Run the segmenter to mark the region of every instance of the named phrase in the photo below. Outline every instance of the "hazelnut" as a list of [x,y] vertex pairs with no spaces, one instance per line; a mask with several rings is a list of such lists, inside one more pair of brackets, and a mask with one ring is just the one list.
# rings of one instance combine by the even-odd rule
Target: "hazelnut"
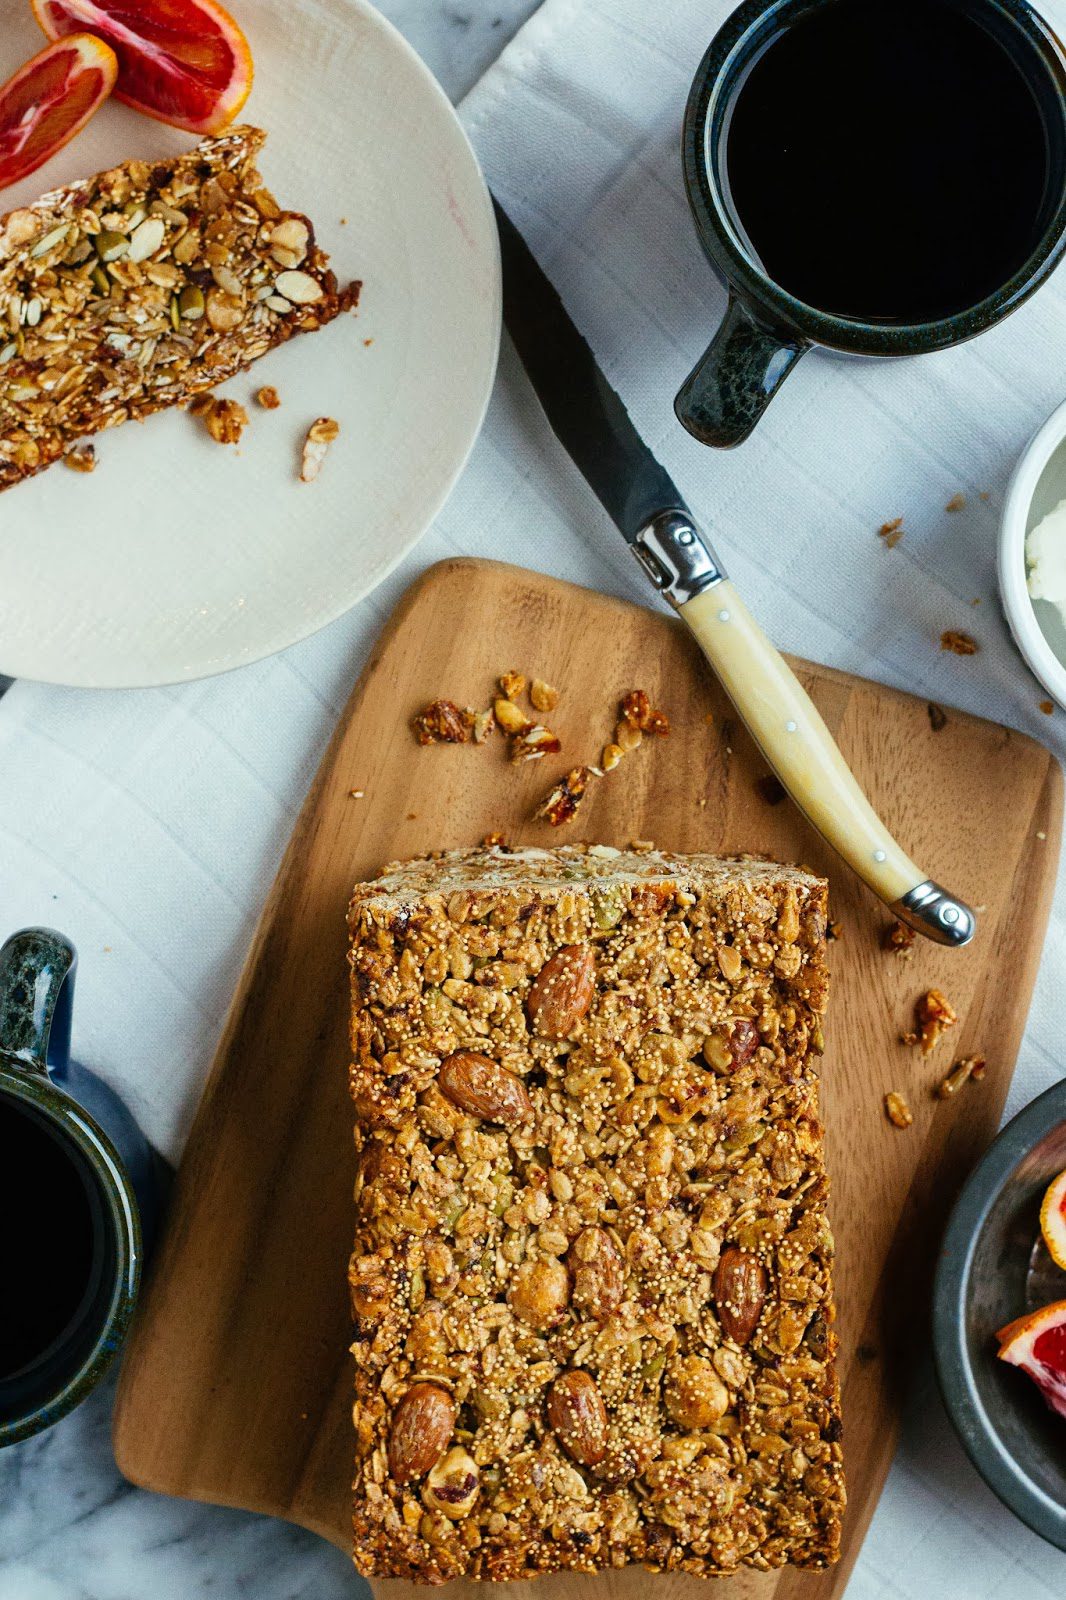
[[468,1515],[475,1503],[479,1489],[479,1470],[473,1459],[462,1446],[455,1446],[446,1453],[431,1470],[426,1481],[423,1497],[426,1506],[452,1520],[460,1520]]
[[508,1296],[512,1309],[521,1320],[538,1329],[547,1329],[559,1321],[569,1301],[570,1289],[569,1273],[561,1261],[553,1258],[524,1263],[517,1274]]
[[697,1356],[686,1356],[674,1360],[669,1368],[664,1389],[664,1403],[671,1418],[687,1431],[708,1428],[720,1419],[728,1409],[729,1397],[726,1387],[709,1361]]

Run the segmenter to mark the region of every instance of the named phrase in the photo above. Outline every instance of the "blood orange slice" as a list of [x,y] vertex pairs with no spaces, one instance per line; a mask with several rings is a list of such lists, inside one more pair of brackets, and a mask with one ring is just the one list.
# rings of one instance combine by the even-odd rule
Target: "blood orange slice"
[[119,60],[119,78],[115,97],[157,119],[199,134],[216,134],[226,127],[244,104],[252,85],[253,65],[247,41],[233,18],[214,0],[31,0],[35,17],[52,40],[85,29],[109,43]]
[[1048,1250],[1057,1266],[1066,1270],[1066,1171],[1063,1171],[1048,1187],[1041,1206],[1040,1219],[1041,1231]]
[[35,171],[83,127],[114,87],[119,68],[114,52],[103,42],[84,33],[75,33],[59,43],[51,44],[31,59],[0,89],[0,189]]
[[999,1358],[1024,1370],[1039,1387],[1048,1405],[1061,1416],[1066,1417],[1066,1300],[1060,1300],[1016,1320],[999,1331],[997,1337],[1000,1341]]

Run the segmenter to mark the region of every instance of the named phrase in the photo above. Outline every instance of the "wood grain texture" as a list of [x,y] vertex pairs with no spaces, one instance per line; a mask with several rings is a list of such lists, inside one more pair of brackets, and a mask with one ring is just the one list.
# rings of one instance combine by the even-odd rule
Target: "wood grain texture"
[[[1025,736],[954,711],[935,733],[923,701],[826,669],[798,664],[800,675],[878,810],[925,870],[982,909],[977,940],[961,953],[920,942],[907,962],[881,952],[885,911],[833,856],[789,803],[769,804],[756,785],[767,770],[680,623],[513,567],[457,559],[432,569],[402,599],[353,694],[308,797],[250,951],[181,1167],[168,1221],[125,1356],[114,1422],[115,1452],[124,1475],[149,1489],[277,1514],[348,1547],[351,1438],[346,1271],[353,1226],[344,914],[353,882],[374,875],[387,860],[474,843],[497,829],[512,842],[651,839],[670,850],[759,851],[827,873],[842,937],[836,945],[822,1080],[838,1269],[846,1460],[850,1495],[843,1560],[832,1574],[737,1575],[730,1600],[827,1600],[842,1593],[894,1449],[906,1346],[925,1335],[928,1273],[942,1221],[960,1180],[996,1129],[1024,1024],[1050,903],[1061,832],[1062,774],[1051,753]],[[418,748],[408,719],[435,695],[485,706],[497,672],[512,667],[545,677],[564,691],[551,722],[564,739],[564,756],[511,767],[501,745]],[[530,813],[566,764],[597,759],[622,692],[642,686],[673,720],[669,739],[649,741],[593,790],[576,824],[555,833]],[[963,1019],[930,1061],[897,1042],[919,992],[940,985]],[[594,1578],[552,1577],[536,1583],[536,1600],[633,1600],[650,1582],[640,1568]],[[978,1050],[989,1058],[988,1076],[945,1103],[931,1092],[956,1055]],[[916,1121],[903,1133],[887,1124],[881,1098],[891,1088],[907,1094]],[[656,1592],[706,1594],[696,1579],[660,1577]],[[380,1584],[383,1597],[408,1585]]]

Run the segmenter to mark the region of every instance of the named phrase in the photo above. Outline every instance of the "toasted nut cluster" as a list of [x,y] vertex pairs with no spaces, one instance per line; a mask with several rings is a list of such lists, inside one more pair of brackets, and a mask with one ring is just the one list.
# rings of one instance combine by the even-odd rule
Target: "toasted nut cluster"
[[959,1059],[948,1074],[941,1080],[936,1089],[936,1097],[942,1099],[950,1098],[971,1079],[978,1082],[986,1075],[986,1061],[982,1055],[971,1055]]
[[94,472],[96,465],[96,457],[95,446],[89,443],[76,446],[67,452],[63,458],[65,465],[70,469],[84,474]]
[[895,1090],[886,1094],[884,1098],[885,1111],[889,1121],[897,1128],[904,1129],[912,1125],[914,1119],[913,1114],[904,1096]]
[[425,745],[436,743],[467,743],[474,729],[474,714],[468,710],[462,710],[451,701],[441,699],[432,702],[412,719],[412,725],[419,743]]
[[916,938],[915,930],[897,920],[885,929],[882,939],[882,949],[903,959],[910,959]]
[[908,1046],[919,1046],[923,1055],[929,1055],[937,1045],[945,1032],[957,1024],[957,1015],[945,996],[938,989],[930,989],[915,1002],[915,1029],[902,1035],[901,1041]]
[[831,1563],[838,1550],[843,1493],[829,1234],[816,1071],[826,993],[824,882],[772,863],[585,847],[533,850],[492,846],[397,866],[357,890],[350,909],[357,1222],[349,1277],[356,1325],[354,1556],[361,1573],[437,1583],[465,1577],[505,1583],[563,1569],[614,1569],[632,1562],[691,1576]]
[[529,694],[530,701],[535,710],[542,713],[550,712],[556,708],[560,699],[559,691],[542,679],[534,679],[530,687]]
[[279,408],[281,404],[280,394],[274,385],[263,385],[256,392],[256,403],[262,408],[268,410],[274,410]]
[[623,1297],[625,1282],[625,1264],[620,1250],[610,1232],[600,1227],[589,1227],[582,1230],[571,1246],[567,1258],[573,1281],[573,1303],[596,1321],[605,1321],[615,1312]]
[[340,425],[336,420],[328,417],[319,417],[309,428],[304,442],[301,459],[300,480],[304,482],[313,482],[318,476],[330,446],[339,437]]
[[133,160],[0,218],[0,490],[48,466],[76,439],[174,405],[221,383],[294,333],[316,330],[356,301],[358,291],[341,292],[306,218],[281,210],[263,184],[254,163],[266,135],[252,127],[235,127],[176,158],[154,162]]
[[207,431],[217,443],[236,445],[249,421],[246,409],[233,399],[217,397],[209,392],[195,397],[188,406],[190,414],[202,420]]
[[586,766],[581,766],[570,771],[547,795],[538,808],[536,815],[548,821],[554,826],[559,826],[572,819],[578,808],[591,780],[596,774],[595,770]]

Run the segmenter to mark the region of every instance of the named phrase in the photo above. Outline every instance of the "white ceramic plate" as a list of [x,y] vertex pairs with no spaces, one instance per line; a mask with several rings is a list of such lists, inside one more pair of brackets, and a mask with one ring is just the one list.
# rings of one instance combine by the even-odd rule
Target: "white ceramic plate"
[[[489,197],[471,148],[443,91],[400,35],[363,0],[232,0],[256,58],[256,84],[241,118],[269,131],[261,170],[282,204],[309,214],[342,282],[364,280],[360,310],[269,355],[220,391],[244,402],[252,420],[238,449],[216,445],[190,416],[171,412],[97,436],[97,471],[84,477],[60,465],[0,495],[0,672],[77,686],[144,686],[201,677],[267,656],[328,624],[374,587],[417,541],[446,498],[473,445],[487,405],[498,351],[501,300],[498,246]],[[4,211],[54,186],[136,155],[150,158],[188,148],[192,138],[109,103],[83,134],[36,174],[0,197]],[[299,448],[309,423],[320,414],[337,418],[342,430],[315,483],[298,482]],[[11,6],[0,37],[0,76],[43,44],[25,5]],[[250,398],[264,382],[278,387],[282,409],[265,413]]]

